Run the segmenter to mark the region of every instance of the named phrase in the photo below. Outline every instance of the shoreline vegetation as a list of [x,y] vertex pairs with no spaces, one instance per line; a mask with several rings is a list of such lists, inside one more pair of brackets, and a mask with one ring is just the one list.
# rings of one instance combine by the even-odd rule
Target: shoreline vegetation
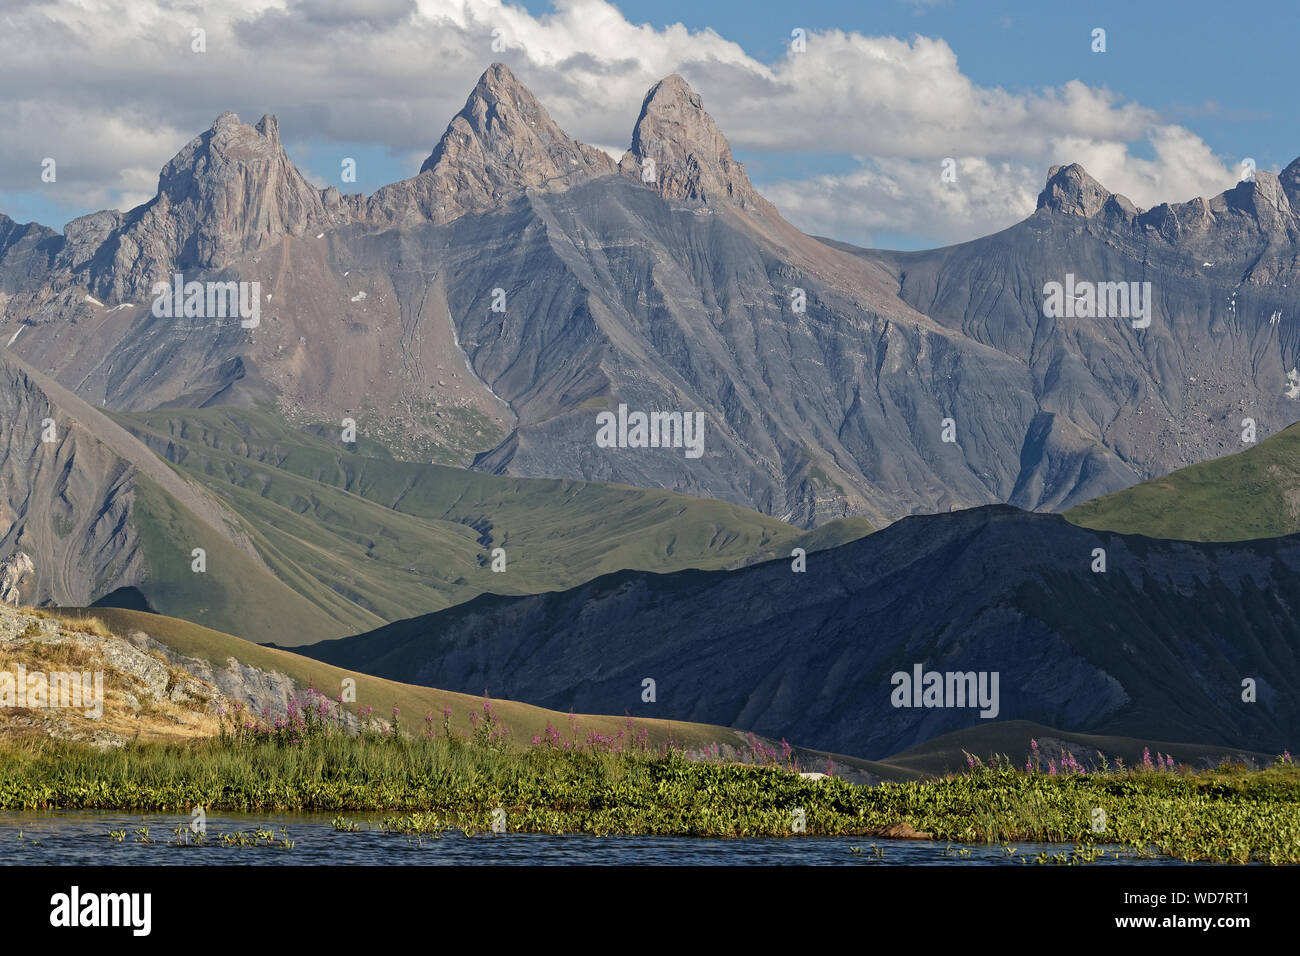
[[397,709],[381,718],[310,691],[282,717],[251,715],[241,708],[222,714],[219,736],[179,742],[135,742],[114,750],[36,737],[0,739],[0,810],[103,810],[186,813],[201,807],[210,812],[333,812],[339,831],[356,829],[347,813],[384,814],[378,826],[389,833],[434,834],[450,829],[489,831],[495,823],[508,832],[709,837],[846,836],[924,838],[956,844],[1000,844],[1011,855],[1017,842],[1074,844],[1068,862],[1095,860],[1102,847],[1123,846],[1139,859],[1166,856],[1186,861],[1300,863],[1300,772],[1287,752],[1268,769],[1228,764],[1196,771],[1158,754],[1135,766],[1084,767],[1071,758],[1058,763],[1039,759],[1035,747],[1023,768],[1003,755],[985,761],[968,754],[966,771],[921,781],[863,786],[829,775],[803,775],[790,748],[768,748],[755,738],[743,764],[669,743],[655,746],[631,717],[616,735],[583,730],[577,719],[524,741],[514,739],[487,699],[471,717],[471,732],[455,731],[450,710],[425,716],[422,735],[402,731]]

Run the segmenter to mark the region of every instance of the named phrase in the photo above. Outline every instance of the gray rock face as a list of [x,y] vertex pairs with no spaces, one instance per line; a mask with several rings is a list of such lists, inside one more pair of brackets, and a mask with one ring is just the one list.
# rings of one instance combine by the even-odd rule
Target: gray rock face
[[[894,673],[914,671],[999,673],[998,720],[1025,719],[1069,731],[1206,742],[1276,753],[1300,732],[1300,538],[1219,546],[1161,541],[1080,530],[1059,518],[995,506],[952,514],[909,518],[859,541],[811,556],[805,573],[794,573],[786,559],[732,572],[617,573],[568,591],[516,598],[491,596],[365,634],[297,650],[339,666],[464,692],[482,691],[553,708],[694,720],[745,728],[835,752],[878,758],[984,720],[975,707],[894,707]],[[1261,692],[1256,704],[1242,702],[1242,679],[1255,678]],[[1096,547],[1106,549],[1107,572],[1090,571]],[[655,680],[655,703],[642,700],[645,678]]]
[[96,295],[116,300],[145,295],[155,281],[168,281],[173,271],[219,269],[246,252],[260,249],[272,243],[346,221],[346,214],[326,209],[322,192],[309,184],[282,150],[276,116],[264,116],[255,127],[240,122],[233,112],[220,115],[209,130],[192,140],[161,170],[157,197],[117,222],[107,219],[70,225],[69,254],[76,247],[96,247],[90,262],[68,262]]
[[[1108,193],[1077,166],[1054,170],[1033,217],[997,235],[951,248],[918,253],[861,253],[895,270],[901,298],[943,327],[996,349],[1023,369],[1029,402],[1018,407],[1004,398],[983,412],[961,402],[959,418],[985,431],[973,443],[995,451],[991,466],[1003,500],[1030,509],[1061,509],[1124,485],[1241,448],[1242,419],[1254,419],[1262,436],[1278,432],[1300,417],[1300,396],[1287,375],[1300,363],[1300,221],[1278,176],[1263,172],[1216,197],[1140,211],[1125,198]],[[1084,284],[1150,282],[1150,327],[1136,330],[1127,317],[1051,317],[1044,314],[1044,284],[1065,281],[1068,274]],[[1003,419],[1020,441],[1016,460],[986,430],[994,417]]]
[[[0,333],[22,357],[90,401],[116,409],[274,401],[289,421],[316,424],[359,413],[362,432],[410,443],[399,451],[513,475],[619,481],[729,500],[805,525],[858,514],[880,526],[905,515],[1006,501],[1031,510],[1056,510],[1240,447],[1241,420],[1253,418],[1261,438],[1300,418],[1300,291],[1300,161],[1212,197],[1142,211],[1074,166],[1053,167],[1034,216],[1006,231],[960,246],[909,254],[862,250],[801,235],[757,194],[697,95],[679,76],[666,78],[648,93],[621,165],[566,136],[504,66],[485,73],[418,176],[365,197],[312,190],[283,155],[273,120],[250,128],[226,114],[167,166],[155,201],[128,214],[103,213],[72,223],[63,237],[0,221]],[[261,281],[264,313],[260,328],[154,317],[137,294],[147,275],[177,262],[202,270],[193,277]],[[680,449],[598,446],[596,414],[619,409],[703,414],[704,454],[688,459]],[[1044,314],[1044,286],[1071,276],[1089,283],[1150,283],[1150,325],[1137,330],[1127,316],[1053,317]]]
[[0,309],[9,296],[41,284],[46,280],[53,262],[54,253],[63,243],[63,238],[52,230],[33,223],[21,225],[0,213]]

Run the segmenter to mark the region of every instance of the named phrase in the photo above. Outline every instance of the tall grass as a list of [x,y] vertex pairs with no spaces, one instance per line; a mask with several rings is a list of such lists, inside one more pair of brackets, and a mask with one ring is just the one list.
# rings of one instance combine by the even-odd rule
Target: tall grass
[[[509,831],[743,837],[790,835],[796,810],[803,810],[808,834],[876,835],[899,822],[951,843],[1061,842],[1086,848],[1119,843],[1141,855],[1164,854],[1189,860],[1300,862],[1300,773],[1287,755],[1265,771],[1226,766],[1196,773],[1167,764],[1089,772],[1075,767],[1021,770],[999,757],[990,767],[971,757],[967,773],[921,782],[864,787],[836,778],[804,780],[788,765],[759,765],[691,759],[677,747],[650,748],[629,719],[627,734],[600,740],[574,725],[524,746],[512,741],[486,703],[471,734],[454,733],[447,715],[428,715],[425,735],[402,735],[392,722],[362,713],[356,732],[316,700],[311,711],[268,723],[247,718],[217,738],[186,744],[138,744],[103,752],[79,744],[42,740],[0,745],[0,809],[130,809],[181,814],[201,805],[211,811],[382,813],[384,829],[417,833],[455,826],[487,830],[496,807],[506,810]],[[1104,829],[1094,831],[1098,808],[1104,813]]]

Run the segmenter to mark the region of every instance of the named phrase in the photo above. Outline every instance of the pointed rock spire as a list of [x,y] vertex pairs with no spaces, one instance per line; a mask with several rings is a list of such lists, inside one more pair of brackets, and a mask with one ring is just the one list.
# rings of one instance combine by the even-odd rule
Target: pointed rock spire
[[1100,215],[1107,220],[1131,222],[1143,212],[1125,196],[1109,192],[1077,162],[1066,166],[1055,165],[1049,170],[1047,182],[1037,201],[1037,210],[1045,209],[1069,215],[1090,218]]
[[321,193],[304,178],[280,146],[277,118],[265,115],[255,127],[242,123],[234,112],[225,112],[203,133],[193,139],[162,168],[156,198],[128,214],[109,239],[112,266],[92,277],[92,289],[113,299],[141,292],[173,270],[220,268],[250,250],[258,249],[287,235],[297,236],[334,223],[338,216],[325,210]]
[[529,188],[562,188],[580,180],[616,172],[613,160],[600,150],[573,140],[556,124],[533,94],[502,63],[494,63],[484,72],[460,112],[454,117],[417,177],[378,191],[371,204],[370,215],[380,219],[399,219],[415,213],[440,223],[470,212],[487,210]]
[[742,164],[733,158],[730,146],[710,115],[704,110],[702,99],[680,75],[673,74],[660,81],[647,94],[634,130],[631,148],[618,165],[621,171],[640,180],[667,198],[726,201],[741,207],[775,214],[774,208],[758,194],[750,182]]
[[503,63],[494,63],[484,72],[461,111],[453,119],[430,157],[420,171],[445,172],[482,169],[491,180],[537,186],[551,179],[570,176],[575,172],[612,173],[614,163],[604,152],[573,140],[552,120],[543,106]]
[[1075,163],[1067,166],[1054,165],[1049,171],[1047,182],[1037,201],[1037,209],[1048,208],[1062,213],[1090,217],[1100,211],[1111,194],[1086,172],[1080,164]]

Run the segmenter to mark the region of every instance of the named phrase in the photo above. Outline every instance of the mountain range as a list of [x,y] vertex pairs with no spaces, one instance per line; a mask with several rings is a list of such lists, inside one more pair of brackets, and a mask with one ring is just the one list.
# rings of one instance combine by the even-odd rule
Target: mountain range
[[[612,481],[734,502],[807,528],[846,515],[884,525],[904,515],[1003,502],[1029,510],[1058,510],[1239,447],[1242,417],[1267,436],[1296,418],[1297,237],[1300,232],[1300,161],[1209,198],[1142,211],[1072,165],[1052,169],[1034,216],[994,236],[926,253],[868,251],[802,234],[757,193],[697,94],[675,75],[649,91],[621,162],[568,137],[504,65],[487,70],[416,176],[363,197],[311,186],[284,153],[274,116],[249,127],[227,112],[164,167],[155,199],[127,213],[103,212],[72,221],[62,233],[0,219],[0,333],[21,358],[93,404],[122,412],[226,404],[267,407],[297,426],[356,420],[361,432],[405,457],[506,475]],[[154,316],[150,290],[178,271],[191,280],[259,282],[261,324]],[[596,412],[629,409],[704,414],[706,453],[696,460],[670,449],[597,446]],[[1043,288],[1070,275],[1084,282],[1150,283],[1150,326],[1136,330],[1126,317],[1046,317]]]

